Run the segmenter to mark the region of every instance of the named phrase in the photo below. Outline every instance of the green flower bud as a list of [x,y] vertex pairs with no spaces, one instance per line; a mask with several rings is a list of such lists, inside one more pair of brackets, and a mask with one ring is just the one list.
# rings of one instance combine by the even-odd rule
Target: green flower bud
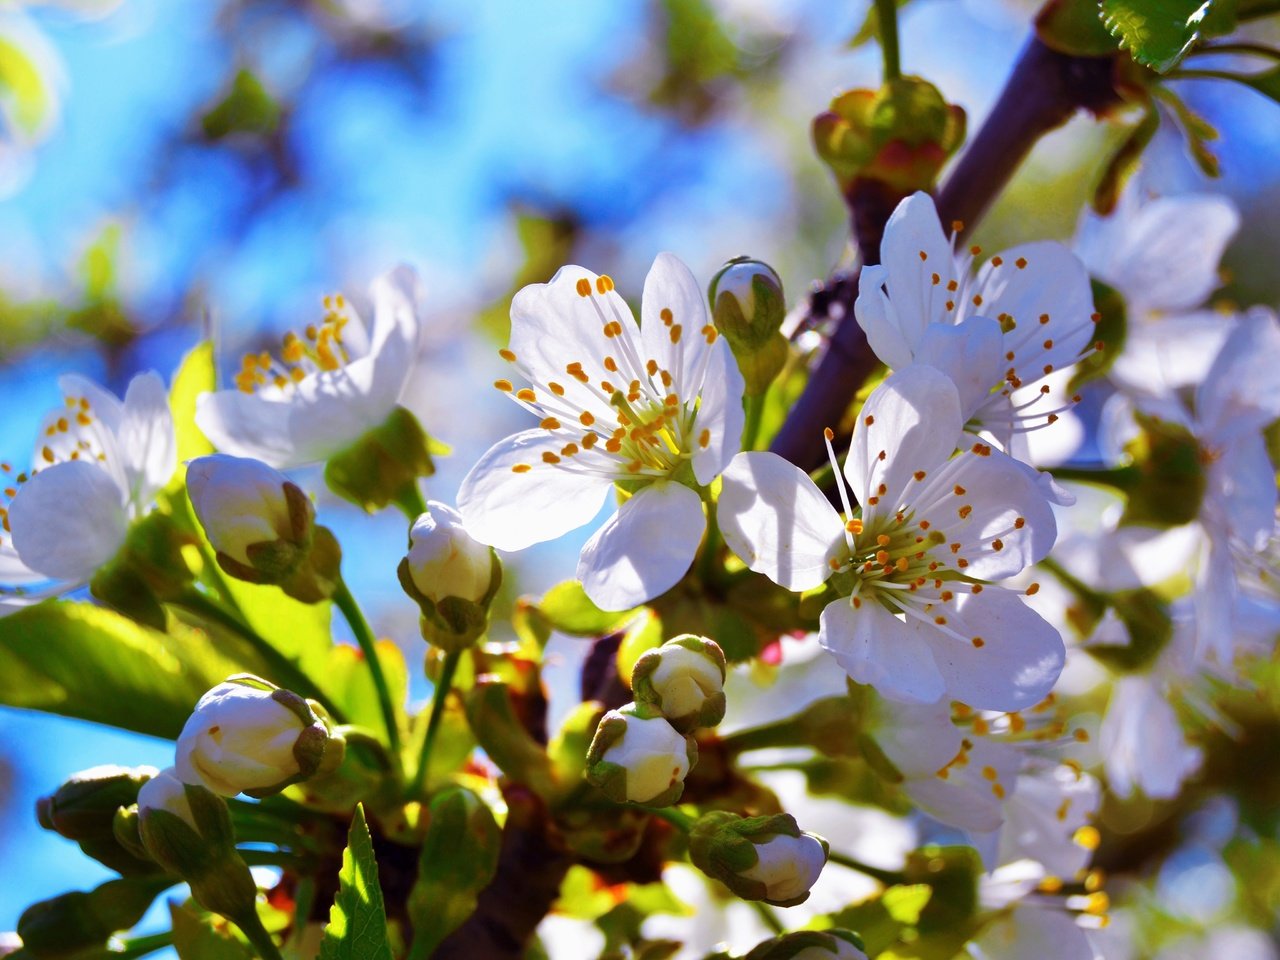
[[501,583],[501,565],[493,549],[473,539],[464,528],[460,514],[445,504],[431,500],[427,512],[421,515],[410,530],[408,553],[399,565],[398,574],[403,589],[418,604],[421,611],[420,628],[425,641],[449,652],[456,652],[473,645],[488,628],[488,608]]
[[419,478],[433,475],[432,442],[412,413],[397,405],[383,423],[367,432],[344,450],[330,458],[325,468],[325,481],[333,492],[371,513],[390,504],[416,498],[416,485]]
[[100,839],[112,835],[112,825],[117,809],[136,803],[139,788],[160,771],[152,767],[128,768],[116,765],[102,765],[77,773],[60,786],[55,793],[37,800],[37,819],[44,828],[76,841]]
[[688,733],[696,728],[714,726],[722,720],[725,712],[723,686],[726,675],[726,659],[720,647],[709,639],[687,634],[670,640],[661,647],[646,651],[637,661],[631,674],[631,685],[637,702],[651,704],[680,732]]
[[[105,949],[108,939],[118,931],[129,929],[141,919],[157,895],[172,882],[167,879],[120,879],[109,881],[90,892],[71,892],[34,904],[24,911],[17,924],[17,934],[25,953],[41,960],[68,960],[89,951]],[[0,957],[12,951],[0,950]]]
[[205,908],[230,919],[243,927],[246,922],[256,922],[256,887],[248,868],[236,850],[233,827],[226,801],[205,787],[182,783],[171,767],[148,781],[139,792],[137,819],[140,840],[147,854],[157,863],[189,884],[194,899]]
[[742,899],[763,901],[779,906],[793,906],[804,902],[826,863],[829,848],[827,842],[818,836],[800,831],[793,817],[787,814],[746,818],[722,811],[708,814],[698,820],[689,834],[689,854],[694,864],[706,874],[722,882]]
[[861,940],[851,931],[840,929],[830,929],[823,931],[801,931],[787,934],[759,944],[746,955],[742,960],[867,960]]
[[683,791],[684,779],[696,763],[697,751],[695,742],[679,733],[657,710],[649,706],[633,703],[605,714],[598,727],[587,754],[586,778],[615,802],[631,802],[649,806],[667,806],[677,802]]
[[141,786],[159,771],[151,767],[126,768],[114,765],[104,765],[78,773],[63,784],[54,794],[37,801],[37,818],[42,826],[78,843],[85,854],[125,876],[153,873],[156,869],[146,856],[121,844],[114,834],[114,820],[119,809],[134,804]]
[[178,739],[175,768],[183,782],[201,784],[226,797],[243,793],[260,798],[317,775],[333,771],[341,763],[345,742],[315,710],[319,708],[295,694],[255,677],[241,674],[215,686],[201,698]]
[[1185,524],[1197,518],[1207,483],[1206,463],[1208,459],[1190,430],[1179,424],[1136,411],[1135,417],[1141,432],[1124,447],[1133,460],[1133,466],[1124,472],[1122,483],[1128,497],[1121,523],[1166,527]]
[[708,292],[715,325],[728,342],[745,380],[747,396],[762,395],[785,364],[788,354],[787,339],[779,332],[786,315],[785,300],[781,281],[776,272],[766,263],[745,257],[740,257],[729,261],[712,279]]

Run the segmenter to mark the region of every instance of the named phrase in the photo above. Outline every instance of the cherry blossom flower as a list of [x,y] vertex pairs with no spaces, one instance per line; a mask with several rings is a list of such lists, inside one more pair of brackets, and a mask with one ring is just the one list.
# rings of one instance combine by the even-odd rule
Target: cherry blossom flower
[[132,378],[123,401],[80,375],[65,375],[58,380],[65,399],[65,406],[49,411],[42,422],[31,469],[20,473],[8,464],[1,465],[7,508],[0,508],[5,534],[0,540],[0,614],[85,584],[122,547],[130,524],[147,513],[176,468],[176,439],[165,386],[159,375],[149,372]]
[[278,360],[265,353],[245,355],[233,388],[199,396],[195,422],[221,452],[260,460],[275,468],[285,469],[328,460],[390,417],[406,391],[420,349],[422,288],[411,267],[402,265],[374,280],[371,291],[374,308],[373,328],[367,331],[355,310],[341,295],[326,297],[323,322],[308,326],[302,335],[286,333]]
[[958,254],[944,232],[931,197],[919,191],[901,202],[887,223],[881,247],[882,264],[863,267],[854,312],[874,352],[890,369],[899,370],[914,362],[932,365],[951,376],[959,392],[963,420],[988,433],[1007,451],[1017,436],[1053,423],[1074,401],[1057,402],[1044,378],[1077,362],[1095,348],[1097,319],[1088,275],[1079,259],[1060,243],[1044,241],[1017,246],[992,257],[975,273],[971,266],[981,251],[977,246]]
[[604,609],[624,609],[653,598],[673,586],[690,566],[706,527],[701,496],[738,450],[743,426],[743,381],[731,353],[710,321],[705,295],[686,266],[670,254],[659,254],[645,281],[640,327],[610,278],[576,266],[564,266],[549,283],[526,286],[513,300],[510,346],[501,352],[515,378],[498,380],[495,386],[539,419],[537,428],[518,433],[492,446],[464,479],[458,498],[458,508],[472,536],[501,550],[517,550],[555,538],[592,520],[615,485],[626,494],[618,510],[584,546],[576,572],[590,598]]
[[[829,581],[838,597],[822,611],[820,641],[852,677],[895,699],[932,704],[948,696],[979,709],[1015,710],[1038,702],[1049,692],[1064,663],[1064,647],[1057,630],[1026,606],[1015,592],[987,582],[1008,578],[1047,555],[1056,535],[1055,519],[1037,483],[1018,462],[980,442],[952,458],[963,431],[960,399],[952,382],[937,369],[916,365],[897,372],[878,387],[864,405],[842,474],[835,470],[845,515],[838,513],[808,476],[775,454],[741,453],[726,470],[718,513],[726,541],[749,567],[793,591],[811,590]],[[854,516],[850,491],[862,508]]]

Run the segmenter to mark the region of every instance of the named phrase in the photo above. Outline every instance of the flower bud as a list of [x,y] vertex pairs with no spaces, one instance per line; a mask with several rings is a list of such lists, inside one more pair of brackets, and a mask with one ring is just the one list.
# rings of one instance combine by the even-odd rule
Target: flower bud
[[[202,906],[234,921],[244,929],[258,923],[255,906],[257,890],[249,869],[235,848],[235,835],[226,801],[207,788],[182,782],[170,767],[147,782],[138,793],[136,827],[141,845],[154,861],[189,884],[194,899]],[[131,811],[123,811],[117,822],[117,833],[122,835],[132,828]]]
[[[70,892],[33,904],[23,912],[18,921],[16,934],[25,955],[40,960],[70,960],[77,957],[105,954],[109,939],[117,932],[131,928],[143,917],[158,893],[172,885],[172,878],[144,878],[108,880],[90,892]],[[0,938],[0,958],[14,951],[4,949]]]
[[424,640],[447,651],[458,651],[471,645],[486,631],[488,623],[488,606],[501,583],[501,566],[492,549],[473,539],[467,532],[458,513],[446,504],[431,500],[427,511],[411,527],[408,552],[397,570],[403,590],[419,605],[421,612],[420,626]]
[[725,711],[724,683],[726,675],[726,660],[722,650],[714,641],[687,634],[668,641],[662,646],[645,652],[637,661],[632,671],[631,684],[637,702],[652,704],[679,731],[687,733],[698,727],[713,727],[723,719]]
[[188,465],[186,481],[189,500],[222,566],[233,576],[259,583],[281,583],[294,572],[309,550],[314,527],[315,508],[303,491],[282,474],[259,460],[216,454],[195,459]]
[[786,814],[745,818],[722,811],[703,815],[689,833],[690,858],[704,873],[724,883],[739,897],[749,900],[760,900],[779,906],[793,906],[804,902],[825,865],[829,847],[824,839],[799,830],[794,818]]
[[155,867],[148,858],[121,844],[114,833],[114,821],[118,810],[136,803],[140,787],[159,772],[151,767],[129,768],[105,764],[76,774],[50,795],[37,801],[37,818],[42,826],[78,843],[85,854],[123,875],[131,876],[155,872]]
[[136,803],[140,787],[159,772],[153,767],[128,768],[116,765],[102,765],[77,773],[60,786],[55,793],[37,800],[37,817],[42,827],[75,841],[97,839],[111,835],[113,819],[118,808]]
[[618,710],[609,711],[601,720],[587,754],[586,778],[615,802],[630,802],[651,806],[666,806],[676,803],[683,791],[684,779],[696,762],[697,750],[695,741],[680,734],[655,708],[638,704],[629,704]]
[[316,713],[312,704],[290,691],[280,689],[256,677],[241,674],[218,685],[203,695],[184,727],[177,744],[176,770],[184,782],[202,785],[225,797],[243,793],[259,798],[273,794],[290,785],[338,767],[345,744]]
[[715,325],[728,342],[744,378],[747,396],[762,395],[785,364],[788,354],[787,339],[779,332],[786,314],[785,301],[781,281],[776,272],[766,263],[740,256],[728,262],[712,280],[708,292]]
[[867,960],[861,941],[853,932],[841,929],[829,929],[824,931],[806,930],[786,934],[757,945],[742,960]]

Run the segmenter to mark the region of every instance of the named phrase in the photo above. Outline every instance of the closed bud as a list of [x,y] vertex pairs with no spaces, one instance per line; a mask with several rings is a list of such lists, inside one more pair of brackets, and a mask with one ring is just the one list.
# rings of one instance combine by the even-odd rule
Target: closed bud
[[501,566],[493,550],[473,539],[466,530],[458,513],[446,504],[431,500],[427,512],[420,516],[410,530],[408,553],[399,566],[398,573],[403,589],[418,604],[421,611],[420,626],[424,640],[447,651],[457,651],[471,646],[488,627],[488,607],[501,582]]
[[232,796],[243,793],[260,798],[321,773],[331,772],[340,764],[345,744],[307,700],[258,678],[244,675],[231,678],[211,689],[201,698],[178,739],[175,770],[186,783],[201,784],[219,795]]
[[728,262],[711,281],[708,292],[715,325],[728,342],[744,377],[746,394],[756,396],[763,394],[785,364],[788,353],[787,342],[780,332],[786,312],[782,283],[777,273],[765,262],[740,256]]
[[37,803],[37,817],[42,827],[76,841],[101,839],[112,835],[114,817],[117,810],[135,803],[140,788],[159,772],[153,767],[128,768],[116,765],[102,765],[77,773],[60,786],[52,795],[41,798]]
[[742,960],[868,960],[861,941],[852,931],[840,929],[829,929],[824,931],[808,930],[789,933],[757,945]]
[[186,479],[188,495],[195,513],[215,551],[242,565],[250,566],[265,576],[283,578],[294,569],[309,546],[315,514],[313,505],[303,492],[280,472],[255,459],[216,454],[195,459],[188,465]]
[[696,762],[697,748],[693,740],[682,735],[654,707],[634,703],[604,714],[587,753],[586,777],[614,802],[630,802],[651,806],[666,806],[676,803],[682,794],[685,778]]
[[[189,884],[194,899],[202,906],[232,920],[243,927],[248,922],[256,922],[256,888],[249,869],[235,848],[235,836],[226,800],[205,787],[182,782],[171,767],[148,781],[139,792],[137,808],[137,829],[142,846],[150,857],[167,871],[180,877]],[[118,834],[129,830],[128,815],[117,820]]]
[[784,907],[804,902],[826,863],[829,847],[824,839],[800,830],[792,816],[785,814],[745,818],[723,811],[707,814],[698,820],[689,835],[689,852],[693,863],[706,874],[722,882],[744,900],[758,900]]
[[696,728],[714,726],[723,719],[725,711],[724,683],[726,675],[726,660],[722,650],[714,641],[687,634],[670,640],[660,647],[645,652],[636,662],[631,677],[632,688],[637,702],[651,704],[679,731],[687,733]]
[[[23,912],[17,923],[17,935],[24,954],[42,960],[68,960],[88,954],[105,952],[109,938],[119,931],[133,927],[147,911],[156,895],[172,883],[171,879],[111,879],[90,892],[71,892],[33,904]],[[0,948],[0,958],[11,952]]]

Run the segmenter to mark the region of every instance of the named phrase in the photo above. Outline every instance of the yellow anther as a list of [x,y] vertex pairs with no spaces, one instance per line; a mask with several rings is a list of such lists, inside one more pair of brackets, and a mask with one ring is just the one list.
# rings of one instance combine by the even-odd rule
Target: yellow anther
[[552,464],[557,464],[561,462],[559,456],[552,452],[548,451],[544,451],[542,454],[542,459],[545,463]]
[[560,429],[561,426],[560,421],[553,417],[546,417],[540,423],[540,427],[549,430],[555,430]]
[[531,464],[519,463],[512,466],[512,470],[514,473],[521,474],[529,472],[532,468]]
[[703,429],[700,433],[698,441],[701,448],[706,449],[709,445],[711,438],[711,434],[709,429]]
[[531,403],[536,401],[536,393],[531,389],[527,388],[523,388],[516,392],[515,396],[520,400]]
[[606,294],[614,289],[614,281],[607,275],[600,275],[596,281],[596,289],[599,294]]
[[671,342],[675,344],[680,341],[682,332],[682,326],[679,324],[675,324],[671,326],[669,333]]
[[493,386],[500,391],[505,392],[513,392],[513,386],[509,380],[501,379],[494,381]]
[[583,277],[578,280],[576,284],[576,290],[579,295],[584,298],[590,296],[592,291],[591,283],[588,278]]
[[498,351],[500,357],[507,362],[515,362],[517,358],[515,353],[508,349],[503,348]]

